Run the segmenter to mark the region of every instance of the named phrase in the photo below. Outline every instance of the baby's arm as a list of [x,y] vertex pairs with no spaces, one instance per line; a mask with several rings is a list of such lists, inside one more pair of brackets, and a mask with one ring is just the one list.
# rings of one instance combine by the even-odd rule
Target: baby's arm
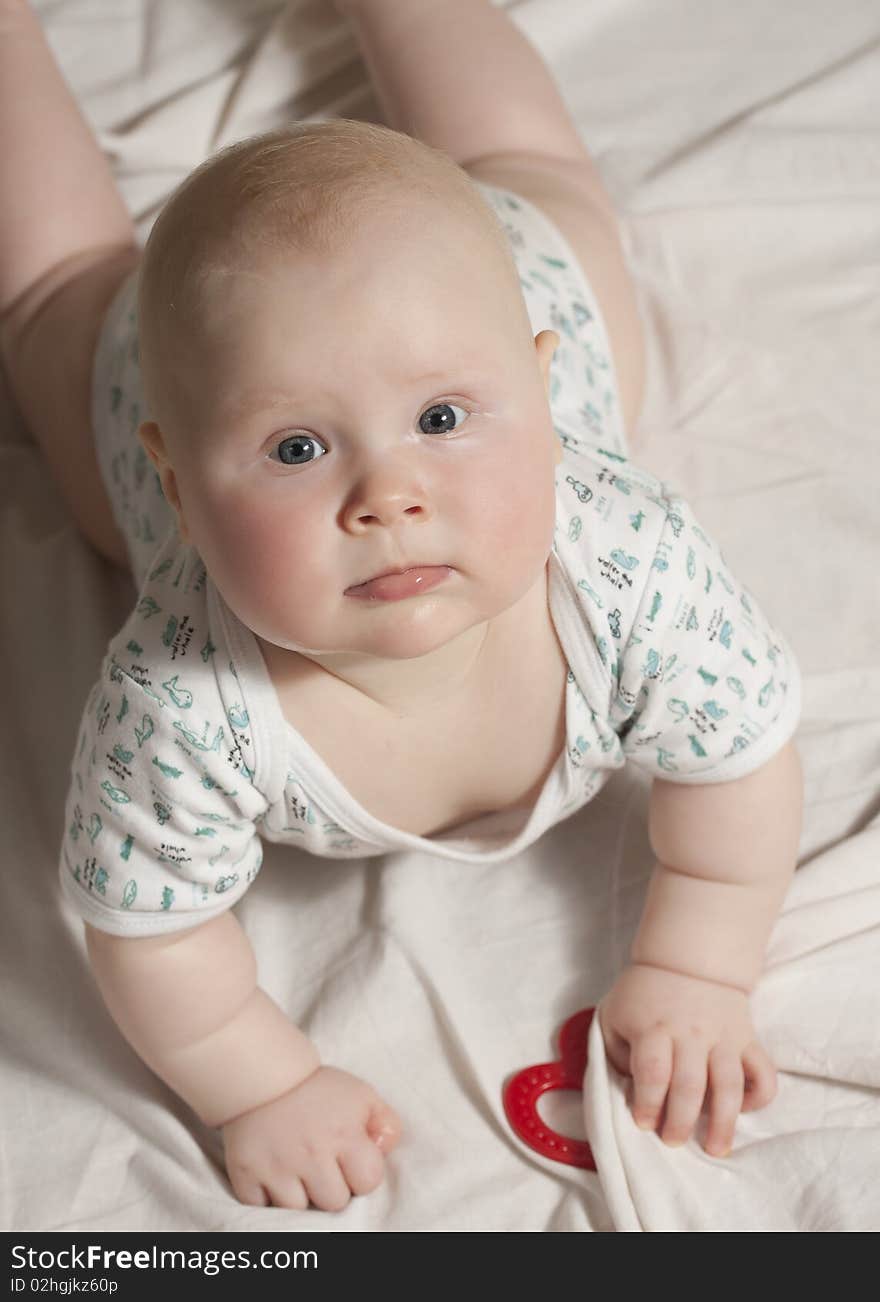
[[767,941],[796,867],[802,820],[803,786],[799,754],[791,741],[763,766],[745,777],[729,782],[690,785],[654,780],[650,801],[649,838],[658,862],[650,886],[641,925],[632,946],[631,959],[750,992],[760,975]]
[[748,1011],[748,996],[760,974],[767,941],[796,867],[802,820],[803,783],[800,759],[791,741],[763,767],[741,779],[725,783],[688,785],[655,780],[650,798],[649,835],[657,859],[641,922],[630,952],[630,963],[600,1006],[600,1020],[612,1062],[635,1079],[633,1109],[636,1119],[654,1129],[666,1097],[665,1142],[684,1143],[696,1123],[708,1082],[712,1092],[712,1111],[706,1149],[717,1154],[728,1151],[743,1099],[744,1073],[750,1076],[753,1088],[747,1106],[764,1106],[775,1094],[775,1071],[756,1039]]
[[192,1107],[206,1125],[223,1128],[228,1172],[236,1195],[245,1203],[304,1208],[310,1199],[325,1210],[341,1210],[352,1193],[368,1193],[382,1181],[384,1153],[394,1146],[399,1132],[398,1119],[369,1086],[344,1072],[321,1066],[317,1049],[258,985],[254,953],[236,918],[228,912],[195,928],[165,936],[142,938],[114,937],[86,925],[87,948],[93,971],[108,1008],[120,1030],[148,1066]]

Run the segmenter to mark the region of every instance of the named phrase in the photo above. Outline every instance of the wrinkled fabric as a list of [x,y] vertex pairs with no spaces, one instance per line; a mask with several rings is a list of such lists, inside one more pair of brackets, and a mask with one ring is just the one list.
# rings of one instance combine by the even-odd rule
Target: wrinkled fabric
[[[829,13],[824,0],[803,0],[795,18],[783,7],[520,0],[510,13],[544,55],[617,203],[648,337],[648,388],[633,459],[681,492],[733,571],[788,637],[803,672],[803,711],[796,735],[807,785],[800,859],[751,1002],[757,1029],[779,1072],[779,1095],[765,1110],[740,1116],[730,1159],[708,1159],[693,1141],[676,1151],[636,1129],[625,1110],[624,1084],[592,1041],[584,1099],[598,1173],[560,1166],[522,1146],[505,1122],[500,1090],[517,1070],[555,1057],[558,1027],[578,1009],[597,1004],[626,960],[653,862],[646,830],[648,774],[633,763],[614,772],[595,799],[500,868],[439,859],[417,850],[367,859],[327,860],[268,842],[258,884],[235,909],[257,953],[261,984],[316,1041],[324,1059],[364,1077],[401,1113],[405,1134],[381,1189],[336,1215],[241,1206],[222,1173],[220,1144],[135,1056],[110,1021],[87,965],[80,919],[57,889],[65,797],[81,714],[109,643],[138,594],[79,538],[36,447],[5,400],[0,428],[0,617],[2,621],[4,907],[0,912],[3,1011],[0,1101],[4,1116],[0,1224],[20,1231],[421,1231],[876,1230],[880,1224],[880,1052],[876,1030],[877,879],[880,772],[876,493],[880,470],[876,345],[880,323],[876,245],[880,208],[876,5],[856,0]],[[171,188],[215,148],[293,117],[378,114],[351,32],[328,4],[305,3],[34,0],[65,73],[105,147],[142,236]]]

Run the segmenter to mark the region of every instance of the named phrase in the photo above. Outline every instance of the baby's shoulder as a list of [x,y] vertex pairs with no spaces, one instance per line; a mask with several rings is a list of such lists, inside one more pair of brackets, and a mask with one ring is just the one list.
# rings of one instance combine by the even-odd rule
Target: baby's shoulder
[[565,567],[586,568],[612,582],[618,589],[635,588],[653,562],[664,530],[680,508],[680,501],[658,477],[615,453],[566,447],[556,471],[556,549]]
[[704,561],[713,571],[723,567],[723,559],[714,543],[701,528],[688,504],[671,486],[646,469],[612,453],[566,448],[556,471],[557,508],[553,550],[567,578],[567,602],[576,606],[608,670],[630,646],[630,637],[644,605],[656,602],[656,588],[662,586],[666,605],[675,605]]
[[138,750],[149,737],[170,747],[221,782],[231,770],[253,787],[257,782],[257,759],[250,678],[243,682],[216,606],[219,601],[198,552],[175,537],[162,545],[146,575],[131,613],[107,646],[99,682],[86,708],[100,729],[113,717],[128,727]]
[[198,693],[214,686],[215,677],[213,659],[217,649],[212,638],[207,594],[208,580],[204,564],[196,550],[172,535],[158,550],[145,576],[133,607],[122,626],[109,642],[104,662],[104,676],[118,682],[123,676],[161,704],[175,711],[188,711],[193,707]]

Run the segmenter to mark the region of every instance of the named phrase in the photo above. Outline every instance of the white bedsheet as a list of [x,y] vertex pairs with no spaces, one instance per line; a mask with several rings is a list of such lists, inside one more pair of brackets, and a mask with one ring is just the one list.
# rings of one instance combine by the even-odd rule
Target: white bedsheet
[[[267,845],[262,877],[237,911],[257,951],[262,983],[335,1063],[367,1078],[400,1111],[407,1131],[382,1189],[338,1214],[247,1208],[234,1201],[221,1169],[219,1144],[139,1061],[116,1033],[89,973],[79,922],[62,902],[55,875],[69,759],[82,706],[109,637],[125,616],[133,591],[80,540],[28,436],[4,400],[0,431],[0,683],[5,741],[0,758],[3,840],[0,1224],[19,1231],[304,1230],[345,1231],[868,1230],[880,1228],[880,612],[878,328],[880,319],[880,17],[872,0],[804,0],[794,8],[773,1],[527,0],[509,7],[550,64],[621,208],[650,341],[648,393],[636,459],[680,488],[723,547],[728,561],[790,637],[804,671],[804,717],[797,736],[806,771],[806,815],[799,868],[773,935],[753,1006],[758,1031],[779,1068],[780,1092],[770,1107],[740,1117],[732,1156],[710,1160],[695,1140],[677,1151],[635,1128],[594,1021],[585,1091],[586,1119],[599,1174],[561,1166],[534,1154],[513,1137],[500,1107],[503,1081],[522,1066],[550,1059],[560,1023],[604,994],[627,953],[651,868],[646,786],[636,773],[619,772],[597,800],[511,864],[481,870],[415,855],[335,865]],[[53,48],[111,158],[143,237],[170,188],[213,149],[292,117],[380,116],[350,31],[326,0],[37,0]]]

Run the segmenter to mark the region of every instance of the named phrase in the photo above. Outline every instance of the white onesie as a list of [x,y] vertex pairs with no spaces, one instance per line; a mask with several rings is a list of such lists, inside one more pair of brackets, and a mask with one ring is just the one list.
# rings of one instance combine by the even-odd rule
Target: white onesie
[[194,547],[181,542],[161,486],[134,433],[145,413],[137,362],[133,275],[121,288],[106,317],[94,364],[93,419],[100,464],[140,589],[135,608],[112,641],[85,707],[72,764],[60,866],[63,889],[78,912],[96,928],[120,935],[153,935],[189,927],[222,913],[240,899],[260,869],[263,838],[334,858],[362,858],[411,848],[474,863],[505,861],[535,841],[549,827],[581,808],[628,759],[654,777],[685,783],[730,781],[763,766],[795,732],[800,712],[800,674],[790,647],[727,568],[720,551],[673,488],[628,462],[610,348],[597,302],[572,251],[555,226],[530,203],[506,191],[479,184],[509,235],[534,333],[552,327],[562,340],[551,364],[549,404],[564,456],[556,471],[556,528],[549,564],[549,610],[567,660],[566,746],[532,809],[493,814],[431,837],[416,836],[383,823],[365,810],[284,716],[255,638],[223,602]]

